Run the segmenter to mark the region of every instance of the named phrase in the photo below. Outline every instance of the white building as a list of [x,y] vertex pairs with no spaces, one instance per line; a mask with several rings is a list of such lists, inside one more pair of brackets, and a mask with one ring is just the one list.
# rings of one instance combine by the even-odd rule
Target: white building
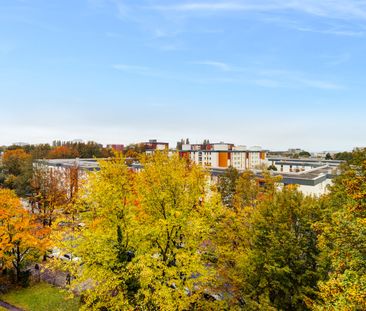
[[235,146],[232,144],[220,142],[206,145],[200,144],[186,144],[182,146],[182,150],[180,152],[180,156],[182,157],[191,159],[192,161],[205,167],[214,168],[228,168],[230,165],[239,170],[254,169],[259,168],[264,165],[267,165],[266,156],[266,152],[259,147],[253,147],[248,149],[246,146]]

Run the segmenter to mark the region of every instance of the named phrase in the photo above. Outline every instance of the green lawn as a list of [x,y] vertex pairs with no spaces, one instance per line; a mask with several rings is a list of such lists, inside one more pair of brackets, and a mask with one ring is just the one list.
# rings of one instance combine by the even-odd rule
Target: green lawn
[[0,296],[1,300],[5,301],[9,303],[24,309],[28,311],[65,311],[63,310],[71,311],[77,311],[79,306],[77,298],[70,300],[65,298],[68,296],[57,288],[45,283],[41,283],[31,287],[23,289],[14,290],[4,295]]

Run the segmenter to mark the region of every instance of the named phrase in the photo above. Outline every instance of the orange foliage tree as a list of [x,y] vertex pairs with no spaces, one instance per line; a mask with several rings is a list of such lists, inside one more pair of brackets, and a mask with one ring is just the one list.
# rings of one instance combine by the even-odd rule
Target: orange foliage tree
[[32,179],[31,184],[33,192],[30,201],[32,211],[43,225],[51,227],[53,221],[55,217],[54,213],[66,203],[66,190],[63,184],[64,182],[64,175],[62,171],[50,169],[42,167],[36,167]]
[[51,150],[48,155],[48,158],[55,159],[60,158],[58,159],[72,158],[79,157],[79,153],[75,150],[67,146],[58,146]]
[[29,201],[32,212],[43,225],[51,227],[54,220],[61,214],[70,214],[72,211],[72,205],[77,195],[79,187],[79,171],[78,167],[74,166],[61,170],[40,165],[35,167],[31,184],[32,188],[32,195]]
[[16,277],[16,281],[19,282],[20,278],[21,270],[28,260],[37,258],[48,246],[49,240],[48,242],[49,228],[44,228],[36,222],[34,217],[26,210],[22,206],[20,200],[13,191],[6,189],[0,189],[0,270],[7,269],[14,269]]

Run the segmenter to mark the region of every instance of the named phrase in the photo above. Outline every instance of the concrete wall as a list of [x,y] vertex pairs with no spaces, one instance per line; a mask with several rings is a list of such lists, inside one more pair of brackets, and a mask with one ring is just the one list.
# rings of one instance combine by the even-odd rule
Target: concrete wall
[[327,193],[328,191],[327,187],[332,184],[332,181],[330,179],[326,179],[326,180],[314,186],[311,186],[299,185],[298,188],[303,194],[308,195],[312,195],[319,196]]

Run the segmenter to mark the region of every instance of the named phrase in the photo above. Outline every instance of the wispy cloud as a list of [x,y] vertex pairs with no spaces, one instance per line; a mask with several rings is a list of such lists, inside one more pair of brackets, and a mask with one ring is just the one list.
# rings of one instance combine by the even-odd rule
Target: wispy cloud
[[303,79],[298,79],[298,82],[304,84],[302,85],[307,86],[311,88],[314,88],[326,90],[339,90],[344,89],[344,87],[338,84],[332,82],[319,80],[313,79],[307,79],[301,78]]
[[366,5],[365,1],[345,0],[294,0],[290,1],[276,0],[257,0],[241,1],[227,1],[211,2],[197,1],[180,4],[164,5],[157,5],[150,8],[165,11],[190,12],[212,12],[235,11],[256,11],[260,12],[279,11],[298,11],[307,14],[332,18],[351,18],[366,19]]
[[296,20],[287,16],[260,16],[259,19],[260,21],[265,23],[272,24],[285,28],[291,29],[302,32],[317,33],[327,35],[339,36],[354,37],[362,37],[366,35],[366,30],[363,25],[359,25],[352,23],[339,21],[337,22],[328,20],[317,23],[315,27],[314,23],[310,26],[308,21],[303,20],[299,19]]
[[245,10],[249,11],[250,10],[265,10],[276,9],[277,7],[272,5],[260,4],[246,4],[238,2],[237,3],[233,2],[213,2],[209,3],[205,2],[194,2],[190,3],[181,4],[173,5],[159,5],[151,7],[158,10],[173,11],[205,11],[234,11],[241,10],[241,11]]
[[335,66],[340,65],[346,63],[350,61],[352,57],[350,53],[340,53],[342,54],[334,55],[322,55],[321,57],[324,61],[325,64],[329,66]]
[[[216,61],[199,61],[197,62],[192,62],[192,64],[209,66],[224,73],[231,75],[227,82],[237,83],[252,84],[259,86],[273,88],[313,88],[327,90],[332,90],[343,89],[344,87],[336,83],[328,81],[310,78],[310,76],[304,73],[280,69],[245,68],[240,66],[228,64],[228,63]],[[244,73],[245,77],[242,77]]]
[[112,67],[117,70],[118,70],[130,73],[144,75],[151,75],[158,74],[158,72],[149,67],[141,66],[130,65],[122,64],[114,64]]
[[128,6],[125,1],[117,0],[111,0],[115,5],[117,9],[118,13],[118,16],[123,19],[130,19],[131,17],[130,10],[131,12],[131,6]]
[[317,29],[305,27],[297,27],[293,28],[295,29],[302,32],[309,32],[322,34],[331,35],[342,36],[357,37],[361,37],[365,35],[365,32],[361,31],[357,31],[336,29]]
[[[366,35],[366,29],[361,25],[366,19],[366,0],[292,0],[288,1],[280,0],[229,0],[207,1],[201,0],[179,1],[143,1],[139,2],[120,0],[88,0],[95,9],[108,5],[113,6],[117,17],[122,20],[137,24],[142,32],[149,33],[152,38],[170,40],[190,31],[199,31],[195,29],[191,29],[184,20],[199,16],[215,16],[221,14],[252,14],[256,19],[274,23],[281,26],[303,32],[316,33],[327,35],[355,37],[362,37]],[[296,19],[289,20],[290,13],[296,13],[317,18],[322,22],[316,26],[307,19],[296,16]],[[352,23],[358,20],[362,23]]]
[[[193,17],[211,18],[217,16],[232,14],[249,16],[254,19],[273,23],[280,26],[302,32],[315,33],[332,36],[357,37],[364,37],[366,34],[366,30],[363,24],[366,19],[366,0],[293,0],[289,1],[279,0],[240,0],[214,1],[192,0],[187,2],[175,2],[151,5],[143,8],[154,11],[171,20],[178,19],[190,19]],[[316,18],[316,24],[312,23]],[[288,19],[292,16],[293,20]]]
[[342,90],[346,88],[338,84],[332,82],[313,79],[300,78],[296,77],[284,79],[274,77],[271,79],[254,79],[253,82],[255,85],[267,88],[277,88],[300,89],[308,89],[306,88],[324,90],[326,91],[329,90]]
[[192,64],[202,65],[212,67],[216,69],[218,69],[224,71],[233,71],[234,69],[233,67],[226,63],[217,61],[198,61],[196,62],[192,62]]
[[267,88],[280,88],[303,89],[310,88],[324,90],[341,90],[346,88],[337,83],[331,81],[314,78],[310,75],[305,73],[276,69],[246,68],[230,65],[224,62],[214,61],[196,61],[189,64],[210,66],[218,72],[217,74],[206,75],[193,69],[189,75],[184,73],[165,71],[158,69],[149,67],[121,64],[115,64],[112,68],[131,74],[170,80],[174,80],[191,83],[208,84],[218,84],[249,85],[254,85]]
[[313,77],[313,75],[301,72],[285,70],[270,70],[259,70],[257,74],[261,77],[265,77],[266,78],[257,81],[264,81],[270,86],[269,80],[273,85],[277,85],[277,87],[302,88],[312,88],[326,90],[341,90],[346,88],[344,86],[334,82]]

